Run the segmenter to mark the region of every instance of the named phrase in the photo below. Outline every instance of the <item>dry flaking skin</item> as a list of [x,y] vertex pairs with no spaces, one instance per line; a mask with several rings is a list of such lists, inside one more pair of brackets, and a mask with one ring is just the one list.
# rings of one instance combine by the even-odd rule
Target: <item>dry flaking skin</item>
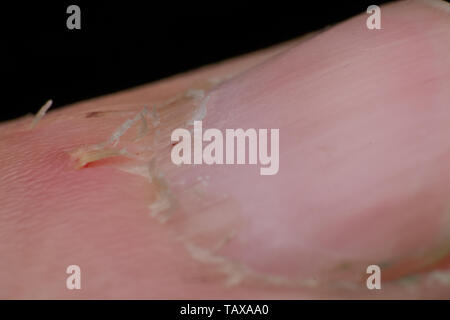
[[[165,101],[159,102],[150,102],[139,110],[134,110],[135,116],[126,120],[104,141],[94,145],[82,147],[69,153],[76,162],[76,169],[81,169],[98,160],[114,157],[126,157],[127,161],[113,165],[120,170],[145,177],[153,187],[153,193],[149,197],[149,216],[168,227],[175,238],[183,243],[187,251],[193,259],[208,267],[205,271],[222,277],[227,286],[240,285],[298,288],[316,290],[345,290],[355,292],[359,290],[367,290],[361,280],[366,276],[363,267],[372,264],[368,262],[356,262],[346,271],[353,274],[344,281],[340,280],[338,271],[323,270],[324,277],[320,279],[312,278],[288,277],[257,272],[241,263],[220,255],[220,249],[233,239],[233,235],[245,228],[245,222],[239,212],[239,206],[231,199],[225,195],[212,194],[208,189],[209,177],[198,176],[193,179],[184,179],[180,184],[180,178],[193,169],[187,166],[176,167],[170,160],[171,141],[170,136],[172,131],[178,127],[193,130],[191,126],[195,120],[203,120],[207,114],[208,99],[211,93],[222,82],[216,79],[194,87]],[[448,274],[433,272],[415,277],[420,280],[415,282],[415,291],[434,282],[448,287]],[[408,275],[404,275],[386,287],[405,282]],[[108,112],[90,113],[88,117],[107,116]],[[123,111],[122,115],[127,115],[131,111]]]
[[[234,215],[229,215],[217,219],[217,226],[202,223],[203,217],[215,214],[219,215],[220,209],[229,205],[226,197],[222,195],[216,196],[208,194],[206,190],[208,177],[197,179],[177,188],[171,188],[170,184],[177,185],[176,179],[168,179],[166,174],[174,170],[174,166],[170,160],[171,141],[170,136],[173,130],[180,127],[185,127],[190,120],[201,120],[206,114],[206,106],[207,94],[217,83],[208,82],[193,89],[189,89],[163,102],[148,103],[153,106],[147,110],[146,106],[133,117],[124,121],[105,141],[73,150],[70,154],[76,165],[76,169],[84,168],[90,164],[102,159],[114,157],[126,157],[127,161],[114,164],[117,168],[126,172],[143,176],[154,186],[154,193],[149,205],[150,216],[176,230],[180,239],[182,234],[183,241],[202,241],[214,246],[228,236],[231,224],[236,224]],[[176,168],[178,176],[186,168]]]
[[43,105],[35,116],[30,126],[30,129],[33,129],[39,122],[41,120],[52,105],[53,103],[54,102],[50,99]]
[[148,173],[149,171],[149,180],[155,187],[156,196],[154,201],[149,205],[150,215],[157,220],[162,223],[167,222],[170,218],[175,209],[176,202],[167,182],[164,177],[164,173],[159,170],[156,165],[156,160],[152,159],[149,164]]
[[[240,208],[226,195],[214,195],[207,191],[210,176],[199,176],[190,181],[178,185],[175,179],[168,178],[166,174],[174,170],[174,166],[170,160],[170,134],[175,128],[183,127],[192,130],[193,121],[204,119],[207,113],[208,92],[222,82],[215,79],[199,87],[187,91],[161,103],[155,103],[149,112],[145,107],[132,118],[127,120],[114,131],[108,139],[98,144],[82,147],[70,153],[77,164],[76,169],[84,168],[90,163],[110,157],[125,156],[130,160],[123,164],[114,164],[121,170],[146,177],[153,186],[154,193],[149,205],[149,215],[157,221],[168,226],[176,239],[184,243],[188,253],[197,261],[209,266],[211,271],[223,275],[227,285],[252,284],[311,287],[317,286],[317,282],[312,279],[293,279],[256,273],[242,264],[221,256],[217,252],[245,225],[238,213]],[[132,139],[128,131],[137,125],[138,135]],[[178,167],[176,175],[183,175],[183,171],[189,169]],[[147,123],[148,117],[152,125],[150,129]],[[135,150],[136,154],[126,151],[126,149]],[[88,116],[100,116],[96,113]]]

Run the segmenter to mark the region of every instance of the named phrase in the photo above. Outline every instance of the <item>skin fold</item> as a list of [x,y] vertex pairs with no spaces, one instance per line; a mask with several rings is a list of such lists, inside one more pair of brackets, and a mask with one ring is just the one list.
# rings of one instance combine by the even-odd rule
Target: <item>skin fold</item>
[[[400,1],[381,7],[382,30],[368,30],[365,13],[326,30],[270,48],[140,87],[86,101],[49,112],[31,129],[32,115],[0,124],[0,298],[75,299],[85,298],[152,299],[220,299],[385,298],[450,298],[450,57],[450,5],[439,1]],[[192,130],[189,121],[200,117],[204,128],[276,128],[280,130],[280,171],[274,176],[262,176],[255,165],[174,165],[170,159],[172,130],[183,127]],[[82,290],[66,289],[66,267],[75,264],[82,270]],[[366,289],[367,265],[380,265],[382,274],[382,290]]]

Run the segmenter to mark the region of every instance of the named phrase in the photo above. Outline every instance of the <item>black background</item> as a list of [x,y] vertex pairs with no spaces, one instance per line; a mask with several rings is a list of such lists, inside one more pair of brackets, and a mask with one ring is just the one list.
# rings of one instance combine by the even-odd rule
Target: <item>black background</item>
[[[286,3],[274,1],[266,3],[245,1],[236,2],[226,1],[192,2],[118,1],[74,1],[47,3],[37,1],[30,3],[17,2],[2,13],[7,22],[6,33],[6,55],[2,74],[7,84],[3,89],[1,120],[11,119],[31,112],[35,113],[50,97],[54,102],[53,108],[84,99],[116,91],[163,78],[174,74],[272,45],[330,25],[362,12],[371,4],[381,4],[390,1],[301,1]],[[67,7],[72,4],[80,5],[81,12],[81,30],[68,30],[66,26]]]
[[[243,301],[229,300],[177,300],[169,301],[165,300],[139,301],[73,301],[0,301],[0,306],[5,314],[9,308],[11,314],[21,317],[31,315],[32,317],[41,316],[47,318],[55,318],[60,319],[62,313],[69,314],[82,317],[88,313],[90,317],[129,319],[138,318],[157,319],[221,319],[235,320],[249,319],[256,320],[279,319],[342,319],[384,319],[388,318],[401,319],[423,318],[428,319],[437,319],[448,312],[449,301],[346,301],[324,301],[306,300],[302,301],[296,300],[283,301],[279,300],[247,300]],[[270,311],[268,315],[228,315],[216,313],[210,318],[206,316],[180,315],[180,307],[188,305],[222,308],[224,304],[247,305],[260,305],[267,304]]]

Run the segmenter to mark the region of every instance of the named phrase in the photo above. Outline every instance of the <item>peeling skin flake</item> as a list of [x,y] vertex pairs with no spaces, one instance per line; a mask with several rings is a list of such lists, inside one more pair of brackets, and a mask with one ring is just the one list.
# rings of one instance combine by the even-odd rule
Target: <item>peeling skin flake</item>
[[227,276],[225,286],[235,286],[246,282],[257,283],[267,285],[290,287],[307,287],[312,288],[316,287],[320,284],[317,280],[308,278],[305,279],[291,278],[266,274],[257,273],[246,266],[242,264],[228,259],[222,256],[216,254],[208,250],[188,242],[184,244],[192,258],[202,263],[214,265],[219,269],[217,270]]
[[136,115],[133,119],[129,119],[126,121],[118,128],[113,133],[109,139],[108,143],[113,145],[115,147],[119,142],[121,136],[130,129],[133,125],[147,114],[147,110],[144,106],[144,109]]
[[192,116],[190,120],[187,121],[186,125],[194,125],[194,122],[203,120],[206,116],[207,112],[206,104],[209,98],[209,96],[208,96],[202,100],[199,105],[197,105]]
[[103,159],[118,156],[128,155],[124,149],[120,150],[112,149],[103,149],[101,150],[78,150],[72,154],[78,161],[78,163],[76,168],[78,169],[83,167],[89,163]]
[[153,106],[152,111],[150,114],[150,116],[152,123],[153,127],[156,128],[160,123],[160,119],[156,109],[156,106]]
[[172,209],[174,204],[174,200],[171,192],[162,172],[156,168],[156,162],[154,158],[150,161],[148,169],[149,171],[150,180],[156,187],[156,199],[153,203],[149,205],[150,215],[158,220],[162,223],[165,223],[170,217],[171,213],[170,209]]
[[[83,147],[70,154],[77,159],[78,163],[76,168],[78,169],[83,167],[89,163],[103,159],[116,156],[121,156],[134,157],[124,149],[119,150],[114,148],[119,142],[121,136],[138,121],[142,119],[142,123],[138,137],[135,139],[137,140],[147,133],[147,126],[145,116],[149,113],[145,107],[132,119],[129,119],[116,129],[107,141],[87,147]],[[107,145],[112,145],[113,148],[108,148]]]
[[223,257],[214,254],[208,250],[197,246],[190,243],[186,243],[185,246],[187,250],[194,259],[200,262],[210,264],[216,265],[220,267],[220,271],[226,274],[227,278],[226,285],[231,286],[237,285],[242,282],[249,271],[245,266],[238,265],[227,259]]
[[53,102],[50,98],[43,106],[42,106],[34,118],[31,125],[31,129],[35,127],[38,123],[44,116],[48,110],[51,106]]
[[160,197],[158,196],[157,200],[149,206],[150,212],[151,217],[155,218],[161,222],[161,223],[165,223],[169,219],[169,215],[167,214],[162,214],[165,212],[169,209],[171,208],[171,204],[168,198],[166,197]]
[[146,116],[148,113],[147,109],[144,107],[142,111],[139,114],[139,116],[141,120],[141,124],[138,135],[135,140],[136,142],[148,133],[148,128],[147,123]]
[[204,90],[198,89],[190,89],[186,91],[185,96],[191,98],[193,98],[197,100],[200,100],[204,98]]
[[121,171],[129,173],[135,175],[141,176],[148,179],[149,178],[148,171],[147,167],[143,165],[135,165],[131,166],[119,166],[119,168]]

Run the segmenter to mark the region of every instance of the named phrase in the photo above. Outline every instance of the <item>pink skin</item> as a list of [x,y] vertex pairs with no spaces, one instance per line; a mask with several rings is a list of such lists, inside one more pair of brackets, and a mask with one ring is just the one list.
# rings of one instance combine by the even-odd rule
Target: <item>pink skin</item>
[[[367,15],[360,15],[320,34],[143,87],[81,103],[47,114],[33,130],[29,130],[31,116],[3,124],[0,130],[0,298],[339,298],[350,297],[387,298],[450,297],[450,286],[430,281],[430,272],[450,270],[447,248],[450,234],[450,171],[448,167],[450,155],[450,58],[450,10],[445,4],[404,1],[382,7],[382,30],[367,30],[365,22]],[[187,89],[202,87],[208,78],[234,76],[211,91],[203,128],[280,128],[280,170],[275,176],[259,176],[259,166],[175,166],[170,161],[170,131],[191,108],[190,102],[186,100],[161,108],[161,136],[167,146],[141,154],[143,160],[115,157],[94,161],[78,170],[72,151],[105,141],[118,126],[135,115],[145,105],[168,100]],[[237,231],[214,255],[237,261],[261,276],[230,286],[224,284],[227,278],[216,264],[195,260],[185,248],[186,240],[179,240],[174,235],[203,235],[206,239],[194,240],[201,246],[223,239],[231,231]],[[149,161],[154,155],[161,156],[158,166],[164,173],[178,205],[170,222],[163,225],[149,216],[149,204],[155,203],[159,186],[143,177],[119,170],[123,166]],[[371,264],[380,265],[386,280],[381,291],[370,291],[365,288],[365,268]],[[70,291],[65,288],[66,268],[73,263],[82,268],[82,291]],[[156,136],[154,130],[137,143],[131,142],[137,131],[133,127],[118,145],[136,153]],[[316,287],[266,283],[269,275],[282,277],[290,282],[313,277],[320,282]],[[200,188],[200,198],[193,200],[198,177],[208,177],[208,185]],[[419,275],[419,280],[407,288],[400,283],[406,275]],[[216,200],[226,194],[226,200],[208,206],[208,200]],[[91,114],[98,111],[122,111]]]

